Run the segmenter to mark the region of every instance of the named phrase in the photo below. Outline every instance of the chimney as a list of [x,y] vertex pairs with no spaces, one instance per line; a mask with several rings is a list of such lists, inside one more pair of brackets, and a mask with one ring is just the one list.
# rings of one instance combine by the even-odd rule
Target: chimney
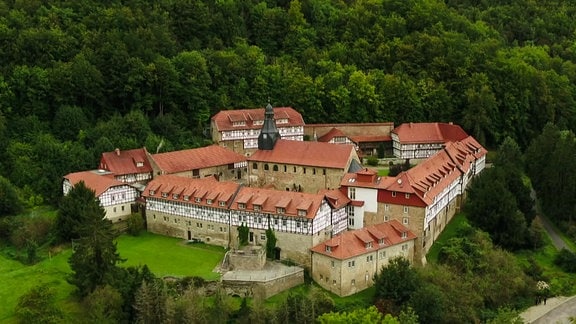
[[115,150],[116,155],[119,156],[120,156],[120,150],[121,149],[117,148]]

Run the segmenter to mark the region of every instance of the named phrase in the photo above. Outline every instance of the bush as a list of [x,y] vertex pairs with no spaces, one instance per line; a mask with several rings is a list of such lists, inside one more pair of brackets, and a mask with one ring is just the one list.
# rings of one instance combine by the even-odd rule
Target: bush
[[130,235],[134,236],[138,236],[144,228],[144,221],[142,217],[139,213],[132,213],[129,217],[127,221],[127,231]]
[[367,164],[371,166],[377,166],[379,163],[379,159],[375,156],[368,156],[366,160],[367,160]]
[[566,249],[562,249],[556,256],[554,260],[554,263],[565,271],[571,273],[576,273],[576,254]]

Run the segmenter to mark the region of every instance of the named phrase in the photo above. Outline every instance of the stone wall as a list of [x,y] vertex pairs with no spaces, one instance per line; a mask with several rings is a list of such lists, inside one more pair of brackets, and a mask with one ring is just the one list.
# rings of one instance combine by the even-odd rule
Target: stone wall
[[228,260],[230,269],[255,270],[261,270],[264,266],[266,262],[266,255],[265,251],[262,247],[258,246],[248,246],[241,249],[232,251],[228,255]]
[[228,295],[236,295],[242,297],[251,297],[262,300],[266,299],[281,292],[304,283],[304,270],[300,268],[300,269],[294,271],[277,277],[265,280],[222,279],[222,285]]

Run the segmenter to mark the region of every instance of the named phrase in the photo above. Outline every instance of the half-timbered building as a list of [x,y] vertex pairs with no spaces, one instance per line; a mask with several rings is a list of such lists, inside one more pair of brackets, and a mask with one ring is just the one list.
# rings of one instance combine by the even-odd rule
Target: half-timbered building
[[[223,110],[214,115],[211,119],[211,126],[212,142],[241,154],[249,155],[258,148],[258,138],[264,122],[265,116],[265,108],[250,109]],[[274,121],[282,138],[288,140],[303,141],[304,131],[304,121],[300,113],[291,107],[275,107],[274,110]]]
[[140,149],[124,150],[116,149],[112,152],[103,152],[101,158],[99,165],[99,169],[105,170],[111,172],[116,180],[127,183],[134,184],[140,184],[142,185],[152,179],[152,168],[148,158],[148,153],[145,147]]
[[459,126],[451,123],[404,123],[392,130],[391,135],[394,156],[398,158],[407,159],[426,159],[442,149],[448,142],[455,142],[463,140],[468,136],[464,130]]
[[85,183],[86,187],[94,191],[96,197],[106,213],[106,218],[114,222],[118,222],[126,219],[133,211],[135,202],[140,195],[139,191],[132,185],[116,180],[111,172],[103,170],[94,170],[90,171],[86,171],[71,173],[64,176],[63,185],[63,194],[67,195],[74,185],[82,181]]

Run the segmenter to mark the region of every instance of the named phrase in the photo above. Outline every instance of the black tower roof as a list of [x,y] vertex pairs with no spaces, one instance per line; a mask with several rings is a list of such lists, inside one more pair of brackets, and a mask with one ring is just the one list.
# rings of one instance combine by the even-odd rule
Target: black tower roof
[[258,150],[273,150],[276,141],[280,138],[280,134],[276,126],[274,118],[274,113],[273,108],[269,102],[265,109],[265,117],[263,125],[260,134],[258,138]]

